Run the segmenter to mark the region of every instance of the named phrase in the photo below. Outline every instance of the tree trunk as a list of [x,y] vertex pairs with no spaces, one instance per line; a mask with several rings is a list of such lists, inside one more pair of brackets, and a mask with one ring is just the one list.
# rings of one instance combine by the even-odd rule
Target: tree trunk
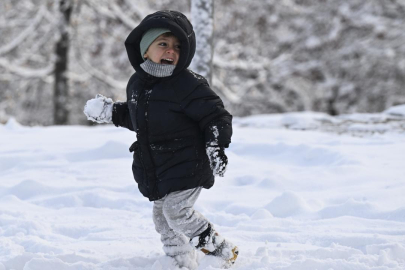
[[63,125],[68,123],[69,114],[68,103],[69,88],[66,73],[68,69],[69,38],[69,30],[70,20],[73,4],[73,0],[60,0],[59,3],[60,18],[59,27],[60,37],[56,44],[56,60],[54,73],[55,77],[54,84],[54,124],[59,125]]
[[213,47],[213,18],[214,8],[212,0],[192,0],[191,7],[191,17],[196,37],[196,52],[192,63],[191,64],[191,69],[197,73],[205,77],[209,81],[210,85],[212,81],[212,69]]

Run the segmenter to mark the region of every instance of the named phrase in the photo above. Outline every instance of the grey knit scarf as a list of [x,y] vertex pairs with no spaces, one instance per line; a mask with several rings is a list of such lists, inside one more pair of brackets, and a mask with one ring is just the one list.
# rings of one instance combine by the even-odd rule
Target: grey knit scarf
[[148,59],[146,61],[141,64],[140,65],[143,70],[149,74],[156,77],[167,77],[172,75],[174,70],[176,67],[175,65],[161,64],[155,63],[152,61]]

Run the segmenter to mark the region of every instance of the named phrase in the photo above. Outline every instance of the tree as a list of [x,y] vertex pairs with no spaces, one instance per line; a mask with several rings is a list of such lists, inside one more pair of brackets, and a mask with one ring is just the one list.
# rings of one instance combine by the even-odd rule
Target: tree
[[197,42],[196,47],[196,52],[193,60],[191,64],[191,69],[197,73],[203,76],[208,80],[211,85],[212,81],[212,70],[213,46],[213,26],[214,6],[212,0],[191,0],[191,18],[195,33]]
[[[239,0],[207,1],[199,0],[79,0],[1,0],[0,5],[0,122],[4,123],[11,115],[25,125],[50,125],[54,123],[54,97],[60,94],[54,92],[58,79],[65,87],[62,92],[66,111],[60,115],[69,115],[67,120],[61,119],[69,124],[89,124],[82,112],[85,101],[100,93],[118,100],[124,100],[126,83],[134,70],[129,63],[123,43],[130,31],[148,14],[156,10],[171,9],[182,11],[192,21],[197,39],[197,51],[191,68],[210,79],[212,88],[222,97],[228,109],[236,116],[264,113],[277,113],[308,110],[339,114],[355,112],[379,112],[392,105],[405,103],[405,45],[405,5],[403,1],[325,0],[263,1]],[[58,61],[63,58],[57,55],[56,48],[62,37],[60,25],[66,25],[66,18],[61,15],[60,4],[64,1],[74,3],[67,29],[69,49],[59,55],[66,55],[66,66],[57,71]]]
[[59,23],[58,27],[59,33],[59,39],[56,43],[55,50],[56,57],[54,75],[55,76],[54,83],[54,93],[53,97],[54,109],[54,124],[60,125],[67,124],[69,112],[68,106],[69,92],[69,87],[67,75],[69,58],[68,57],[70,46],[70,37],[69,32],[71,15],[73,7],[73,0],[59,0]]
[[308,110],[339,114],[358,112],[379,112],[390,106],[405,103],[405,77],[401,75],[405,70],[405,1],[391,1],[379,0],[371,1],[355,0],[333,1],[303,0],[287,1],[265,0],[261,1],[239,0],[215,1],[215,26],[214,87],[224,98],[233,113],[240,116],[261,113],[277,113]]
[[53,34],[56,27],[54,15],[49,10],[48,2],[44,1],[39,1],[34,3],[30,0],[18,1],[8,0],[0,1],[0,23],[1,29],[0,50],[0,120],[6,120],[10,115],[14,116],[20,121],[25,124],[29,123],[34,124],[52,124],[52,113],[42,113],[52,109],[52,97],[49,91],[47,91],[47,85],[53,81],[52,74],[54,70],[54,54],[49,52],[54,52]]

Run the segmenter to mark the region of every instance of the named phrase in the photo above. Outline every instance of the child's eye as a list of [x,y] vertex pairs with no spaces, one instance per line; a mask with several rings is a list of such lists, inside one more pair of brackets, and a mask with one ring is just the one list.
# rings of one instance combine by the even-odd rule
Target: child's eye
[[177,45],[174,47],[178,50],[182,49],[181,48],[181,45]]
[[160,46],[164,46],[168,45],[164,42],[159,43]]

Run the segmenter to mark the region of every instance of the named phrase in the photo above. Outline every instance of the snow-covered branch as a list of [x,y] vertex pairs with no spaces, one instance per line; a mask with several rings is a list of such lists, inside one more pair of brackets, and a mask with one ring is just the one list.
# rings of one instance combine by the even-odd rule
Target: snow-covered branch
[[120,20],[131,30],[137,26],[139,22],[134,20],[124,12],[123,11],[115,2],[111,2],[110,5],[114,13],[116,18]]
[[32,35],[35,31],[35,30],[41,21],[45,13],[44,10],[45,9],[42,5],[36,15],[29,24],[29,26],[24,30],[15,38],[10,42],[4,46],[0,47],[0,55],[3,55],[9,52],[15,48],[22,43],[24,39],[25,39],[30,35]]
[[6,74],[2,73],[4,74],[0,74],[0,81],[6,81],[10,82],[15,80],[15,76],[12,75],[14,74]]
[[87,73],[79,74],[75,72],[68,72],[66,75],[66,76],[70,81],[75,82],[86,82],[90,80],[91,78],[91,74]]
[[222,95],[228,100],[234,103],[235,103],[239,104],[241,101],[241,97],[234,91],[224,84],[222,80],[217,77],[216,74],[214,74],[213,79],[213,86],[221,90]]
[[217,53],[214,57],[213,62],[214,66],[219,68],[231,70],[246,70],[257,71],[262,70],[269,66],[270,61],[267,59],[263,59],[263,61],[259,62],[246,61],[240,60],[228,60],[218,54]]
[[26,78],[40,78],[45,77],[50,74],[54,71],[54,63],[50,63],[49,65],[44,68],[36,69],[28,68],[20,66],[15,65],[6,60],[7,59],[0,58],[0,66],[1,66],[7,70],[19,76]]
[[93,67],[83,59],[78,59],[80,64],[83,68],[87,72],[94,77],[111,87],[117,89],[122,90],[126,89],[126,86],[127,82],[119,81],[116,80],[111,77],[103,72]]
[[132,0],[125,0],[125,3],[130,7],[130,11],[132,14],[132,12],[136,14],[134,15],[138,17],[136,18],[140,20],[142,19],[148,14],[152,13],[152,10],[148,8],[148,6],[143,4],[145,3],[144,1],[138,2],[136,2]]
[[114,19],[115,19],[115,15],[113,14],[109,8],[103,5],[100,5],[97,1],[91,0],[85,0],[86,3],[95,11],[99,14],[107,18]]

